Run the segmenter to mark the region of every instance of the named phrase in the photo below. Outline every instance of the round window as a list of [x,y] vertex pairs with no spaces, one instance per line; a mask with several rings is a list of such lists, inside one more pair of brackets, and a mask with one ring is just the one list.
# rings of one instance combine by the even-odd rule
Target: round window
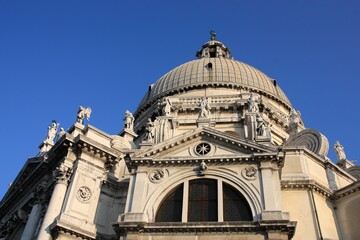
[[198,144],[195,148],[195,152],[200,155],[204,155],[208,154],[211,150],[211,145],[207,143],[202,143]]

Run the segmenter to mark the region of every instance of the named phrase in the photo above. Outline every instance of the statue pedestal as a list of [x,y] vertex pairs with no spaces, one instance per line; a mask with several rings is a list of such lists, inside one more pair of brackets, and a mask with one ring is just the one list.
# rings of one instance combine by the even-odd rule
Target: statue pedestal
[[120,136],[121,136],[125,139],[129,141],[134,141],[132,140],[138,136],[135,132],[134,132],[128,129],[124,129],[120,134]]
[[201,127],[205,126],[206,127],[210,127],[211,125],[210,119],[208,118],[200,118],[196,121],[197,123],[197,127]]
[[43,141],[45,142],[42,142],[39,146],[40,152],[48,152],[53,146],[54,145],[47,142]]

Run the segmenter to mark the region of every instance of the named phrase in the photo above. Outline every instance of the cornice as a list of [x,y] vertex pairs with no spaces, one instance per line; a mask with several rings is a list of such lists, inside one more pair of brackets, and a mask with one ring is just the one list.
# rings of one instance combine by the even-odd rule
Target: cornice
[[113,227],[118,236],[123,236],[129,233],[154,233],[158,234],[187,233],[241,233],[245,232],[250,233],[256,233],[263,232],[263,233],[275,231],[278,232],[286,233],[290,240],[293,236],[295,231],[296,226],[296,222],[292,221],[282,220],[272,220],[270,221],[246,222],[211,222],[173,223],[155,223],[133,222],[120,222],[113,224]]
[[325,169],[326,167],[330,168],[335,171],[342,176],[352,181],[356,181],[356,178],[355,178],[348,173],[332,162],[329,158],[325,158],[318,155],[314,153],[305,147],[296,147],[286,146],[282,148],[286,158],[287,152],[295,152],[298,154],[304,154],[315,160],[316,163]]
[[74,237],[79,238],[85,240],[95,240],[96,238],[96,236],[90,236],[84,233],[82,233],[78,230],[80,229],[73,229],[72,227],[62,226],[64,225],[59,225],[59,222],[56,222],[56,225],[51,229],[52,235],[56,235],[60,233],[64,233]]
[[360,191],[360,180],[359,180],[345,187],[338,190],[334,193],[334,198],[337,200],[342,198],[353,194]]
[[255,143],[246,139],[242,139],[220,131],[207,127],[199,128],[175,137],[166,142],[161,143],[154,145],[149,148],[142,150],[136,151],[132,151],[132,156],[137,157],[149,157],[154,156],[162,152],[176,147],[187,142],[196,138],[203,137],[210,138],[224,143],[229,144],[237,148],[242,149],[249,152],[261,153],[274,152],[278,151],[278,148],[274,146],[270,146],[260,145],[259,143]]
[[143,158],[141,157],[137,158],[133,158],[129,156],[125,156],[125,162],[134,166],[141,166],[172,165],[176,166],[183,165],[190,165],[197,164],[203,161],[210,164],[219,165],[231,164],[252,163],[257,163],[265,161],[269,161],[281,164],[283,160],[283,155],[276,153],[268,153],[266,154],[254,154],[231,156],[223,156],[209,157],[205,156],[199,157],[176,157],[158,158],[152,159],[154,158]]
[[313,190],[321,195],[325,197],[331,197],[333,196],[333,192],[328,188],[320,184],[313,180],[281,180],[281,190]]
[[79,135],[75,138],[75,142],[78,149],[86,152],[104,161],[105,163],[106,168],[109,168],[118,162],[122,155],[120,152],[115,151],[115,150],[100,144],[93,140],[83,135]]

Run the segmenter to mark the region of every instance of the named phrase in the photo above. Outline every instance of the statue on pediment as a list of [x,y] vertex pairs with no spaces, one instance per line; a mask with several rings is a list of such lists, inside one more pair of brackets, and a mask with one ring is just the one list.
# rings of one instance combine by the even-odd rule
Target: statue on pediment
[[123,120],[124,120],[124,128],[128,130],[133,131],[134,123],[135,118],[134,118],[132,113],[130,111],[126,110],[125,112],[125,116]]

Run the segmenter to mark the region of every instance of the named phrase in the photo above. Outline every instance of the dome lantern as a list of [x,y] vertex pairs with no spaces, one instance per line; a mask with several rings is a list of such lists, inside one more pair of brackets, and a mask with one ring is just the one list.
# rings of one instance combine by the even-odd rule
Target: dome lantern
[[231,59],[230,53],[230,49],[225,46],[222,42],[216,40],[216,33],[213,29],[210,32],[211,37],[209,41],[203,45],[201,50],[197,51],[196,56],[198,59],[205,58],[224,58]]

